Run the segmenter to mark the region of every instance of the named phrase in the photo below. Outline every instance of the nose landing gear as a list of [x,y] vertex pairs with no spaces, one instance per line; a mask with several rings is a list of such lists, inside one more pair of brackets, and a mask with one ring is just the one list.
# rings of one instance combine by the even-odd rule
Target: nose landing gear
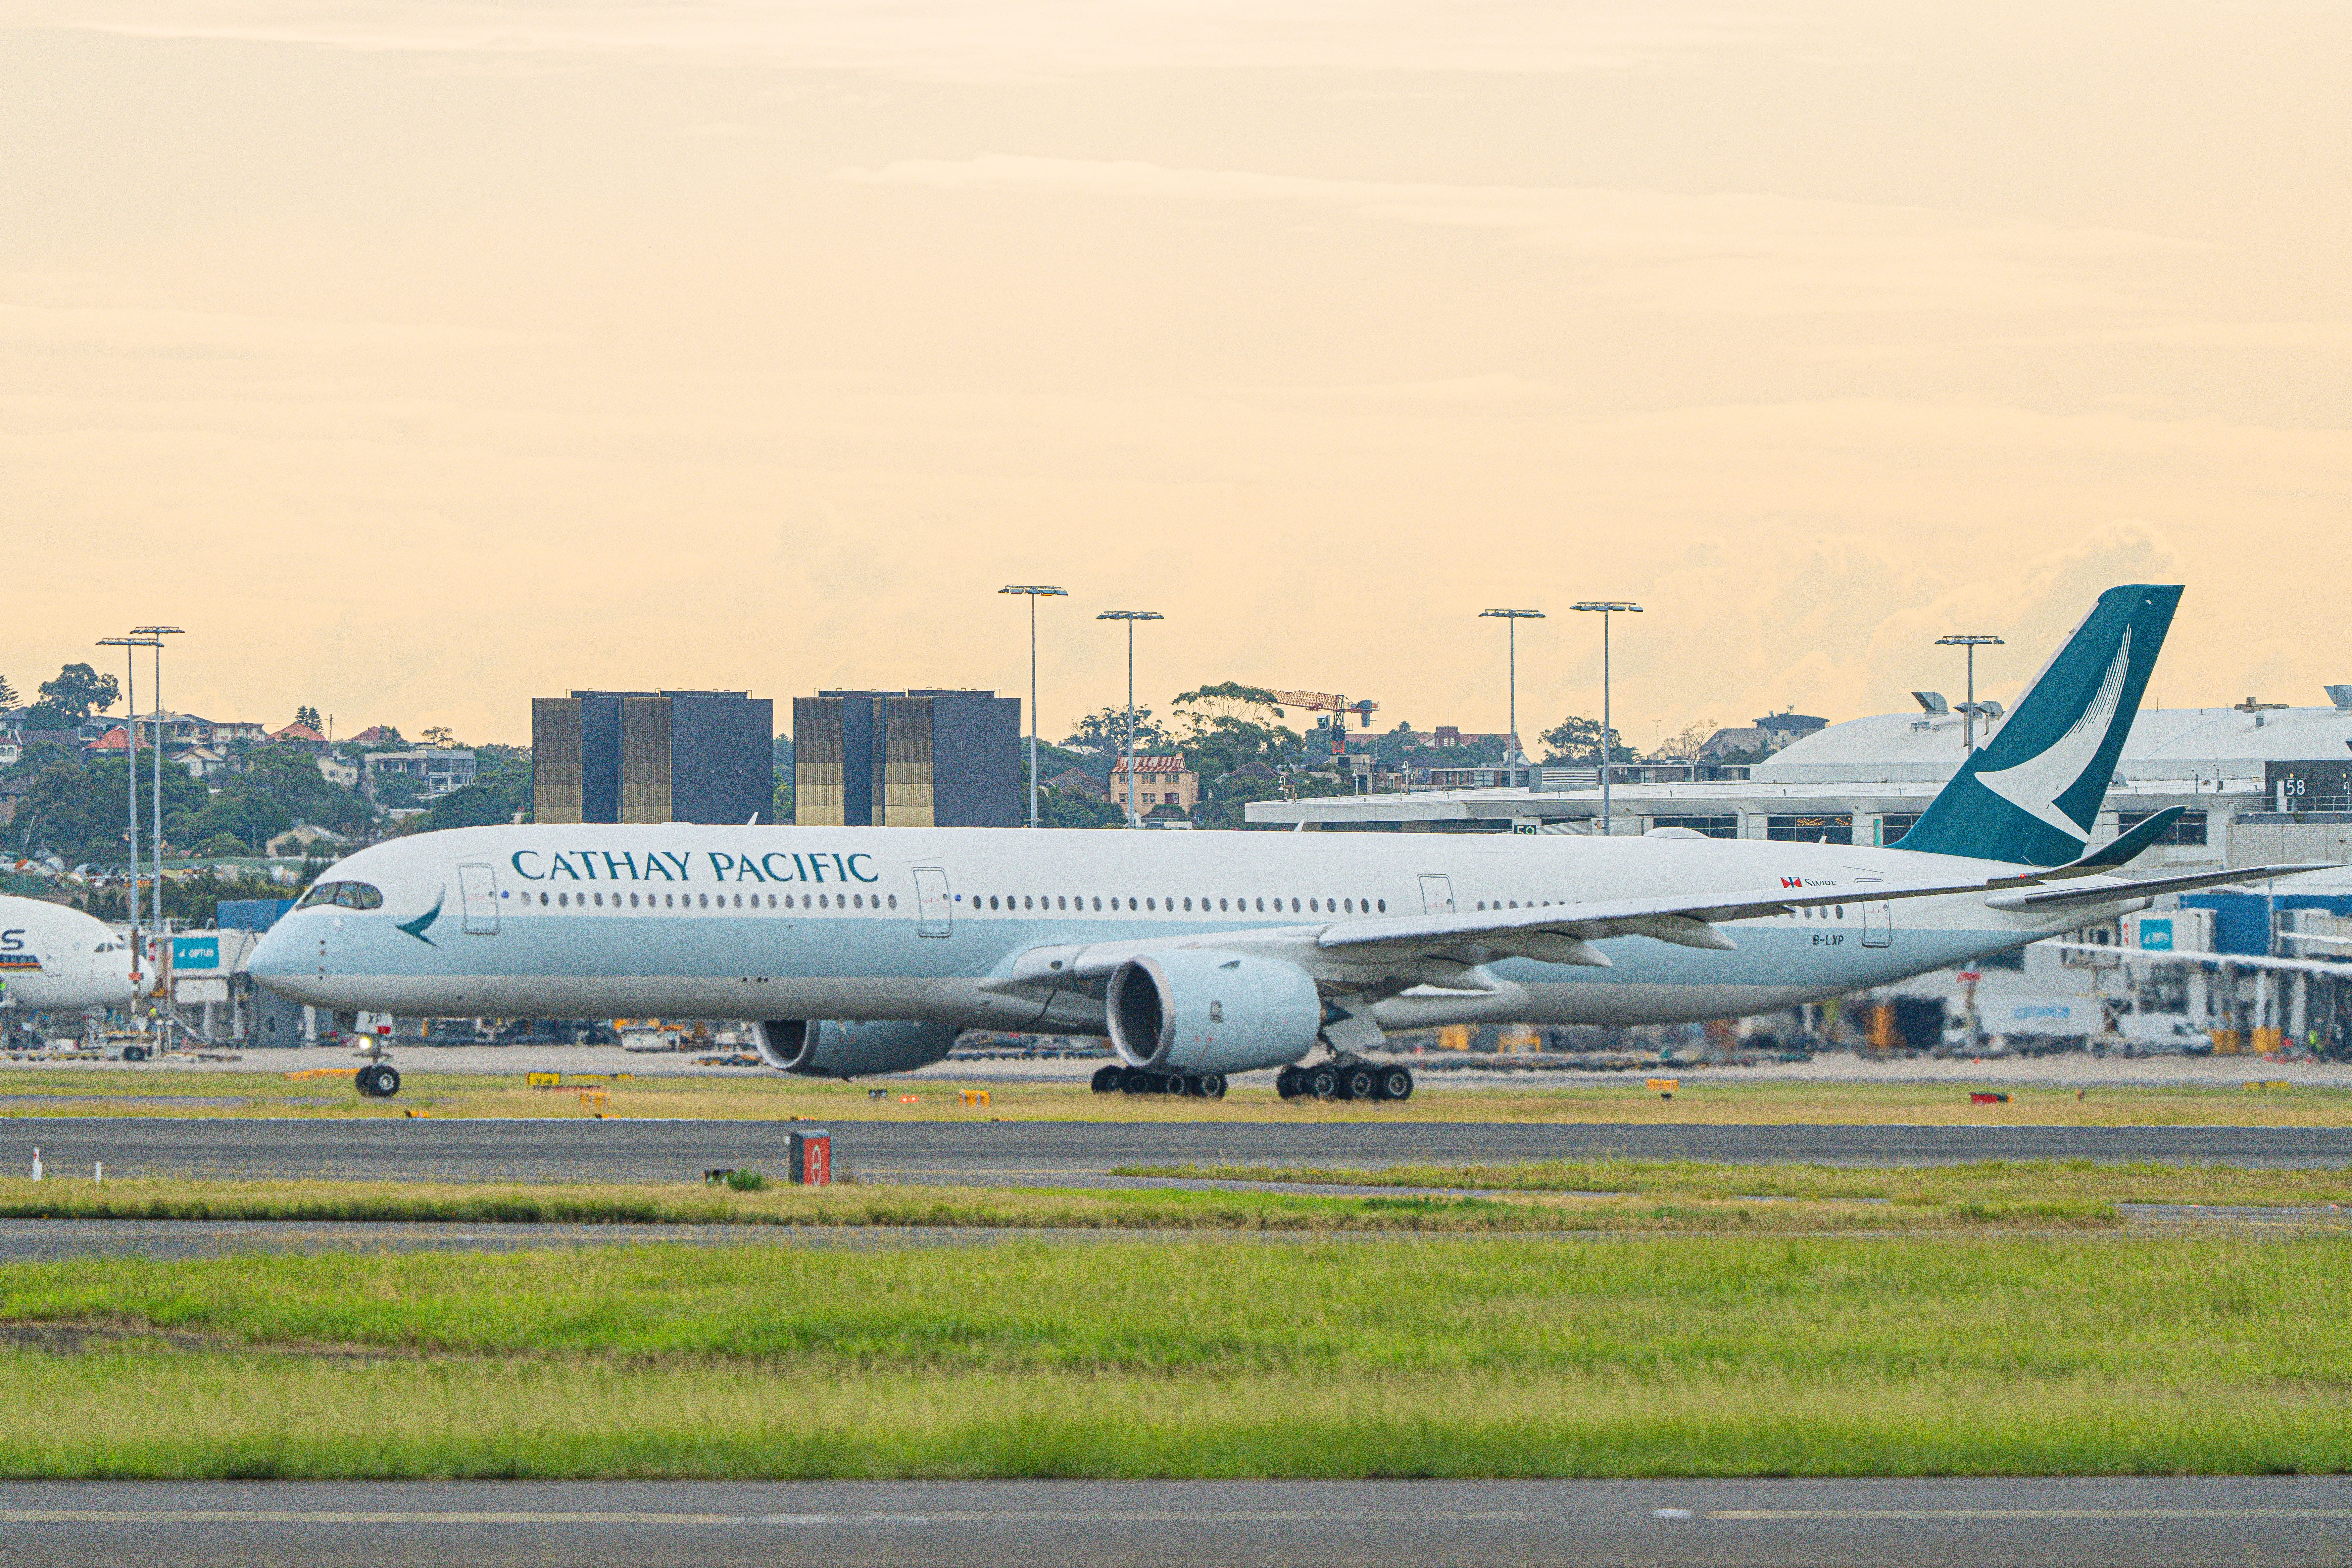
[[1276,1089],[1283,1100],[1402,1101],[1410,1099],[1415,1088],[1411,1070],[1397,1064],[1381,1064],[1350,1055],[1340,1055],[1327,1062],[1282,1068],[1276,1078]]
[[366,1060],[355,1074],[355,1088],[362,1098],[388,1099],[397,1096],[401,1084],[401,1074],[391,1064],[383,1042],[371,1038],[357,1052]]

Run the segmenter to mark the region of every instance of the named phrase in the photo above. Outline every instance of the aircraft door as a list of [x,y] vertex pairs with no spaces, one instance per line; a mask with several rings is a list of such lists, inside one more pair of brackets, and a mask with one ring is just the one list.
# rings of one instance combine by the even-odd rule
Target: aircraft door
[[63,973],[63,949],[59,947],[50,947],[44,950],[42,956],[42,972],[45,976],[55,977]]
[[949,938],[951,934],[952,902],[947,873],[941,868],[927,867],[914,869],[919,915],[919,936],[924,938]]
[[1449,876],[1441,874],[1420,874],[1419,879],[1425,914],[1455,913],[1455,907]]
[[463,910],[463,929],[466,934],[497,934],[499,930],[499,914],[494,868],[487,864],[465,864],[457,868]]
[[1863,945],[1869,948],[1886,948],[1891,946],[1893,924],[1891,903],[1885,901],[1867,902],[1863,906],[1864,924]]

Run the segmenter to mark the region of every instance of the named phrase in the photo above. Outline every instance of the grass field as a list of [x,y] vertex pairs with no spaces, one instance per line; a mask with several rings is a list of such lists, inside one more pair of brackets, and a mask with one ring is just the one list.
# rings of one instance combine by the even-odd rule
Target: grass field
[[[847,1086],[775,1075],[642,1078],[602,1083],[605,1097],[583,1099],[577,1088],[530,1089],[520,1074],[437,1073],[404,1058],[404,1088],[394,1101],[361,1100],[346,1075],[307,1079],[164,1064],[0,1070],[0,1117],[62,1116],[401,1118],[412,1111],[448,1118],[651,1118],[859,1121],[1007,1120],[1179,1122],[1457,1122],[2050,1125],[2352,1125],[2352,1089],[2118,1086],[2087,1089],[2011,1084],[2007,1104],[1973,1105],[1965,1083],[1690,1082],[1670,1101],[1645,1090],[1638,1078],[1607,1083],[1425,1089],[1406,1104],[1283,1103],[1261,1074],[1244,1080],[1223,1102],[1094,1094],[1082,1083],[992,1083],[929,1077]],[[958,1090],[985,1087],[989,1104],[964,1107]],[[2247,1067],[2247,1083],[2261,1081],[2263,1063]]]
[[0,1178],[0,1218],[857,1226],[1166,1231],[1516,1233],[1616,1231],[1807,1234],[1868,1231],[2112,1228],[2120,1223],[2112,1203],[2019,1188],[1994,1194],[1868,1205],[1836,1196],[1798,1202],[1756,1201],[1731,1191],[1615,1197],[1532,1192],[1498,1193],[1495,1197],[1432,1195],[1348,1196],[1245,1192],[1034,1190],[899,1185],[778,1188],[751,1194],[705,1186],[547,1184],[505,1187],[383,1183],[310,1184],[152,1179],[106,1183]]
[[[2352,1343],[2336,1330],[2352,1309],[2352,1242],[2040,1237],[1936,1240],[1626,1237],[1562,1245],[1520,1238],[1432,1238],[1407,1247],[1204,1240],[1144,1247],[1003,1247],[850,1253],[792,1248],[552,1250],[508,1256],[310,1256],[180,1263],[93,1261],[0,1269],[0,1394],[20,1416],[0,1427],[0,1473],[17,1476],[313,1477],[966,1476],[1487,1476],[2340,1471],[2352,1466]],[[62,1353],[22,1346],[30,1324],[96,1323],[189,1335]]]
[[1716,1164],[1707,1163],[1591,1160],[1523,1163],[1398,1165],[1373,1170],[1299,1166],[1127,1165],[1114,1168],[1113,1174],[1265,1183],[1467,1189],[1502,1193],[1601,1193],[1719,1200],[1758,1195],[1808,1202],[1872,1200],[1901,1205],[1946,1205],[1973,1203],[2141,1203],[2265,1205],[2352,1205],[2352,1171],[2097,1163],[2084,1160],[1863,1168],[1813,1164]]

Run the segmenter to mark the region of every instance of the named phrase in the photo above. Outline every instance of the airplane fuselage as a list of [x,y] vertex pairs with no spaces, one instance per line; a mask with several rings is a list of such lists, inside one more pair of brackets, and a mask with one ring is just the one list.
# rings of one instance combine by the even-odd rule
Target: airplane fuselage
[[0,896],[0,979],[8,1005],[19,1012],[49,1012],[129,1005],[134,994],[134,953],[108,926],[80,910],[37,900]]
[[1096,993],[1006,984],[1014,958],[1040,945],[1195,939],[1212,948],[1219,932],[1313,931],[1356,919],[1763,888],[1853,891],[1850,903],[1722,925],[1738,951],[1699,950],[1633,935],[1598,941],[1609,968],[1498,956],[1482,967],[1496,984],[1482,993],[1392,994],[1374,1010],[1385,1028],[1486,1020],[1579,1025],[1675,1022],[1747,1015],[1866,988],[1991,953],[2105,916],[2103,909],[2037,915],[1993,909],[1971,895],[1873,902],[1870,883],[2004,875],[2015,867],[1895,849],[1748,840],[1496,835],[1286,834],[672,826],[505,826],[431,833],[373,847],[334,866],[320,884],[371,891],[299,908],[278,922],[252,958],[253,973],[274,989],[311,1005],[417,1016],[887,1019],[1046,1033],[1104,1033],[1104,1002]]

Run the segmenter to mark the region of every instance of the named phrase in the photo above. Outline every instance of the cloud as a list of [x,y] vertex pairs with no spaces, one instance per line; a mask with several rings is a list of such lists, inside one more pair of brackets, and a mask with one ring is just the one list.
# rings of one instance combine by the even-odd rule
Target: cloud
[[341,48],[503,56],[650,54],[805,70],[865,71],[927,79],[982,79],[1127,71],[1301,69],[1340,73],[1548,74],[1630,71],[1716,49],[1781,26],[1775,12],[1757,5],[1563,5],[1528,0],[1004,0],[991,5],[940,0],[706,0],[571,5],[425,0],[25,0],[9,12],[14,26],[100,31],[146,37],[231,39]]
[[990,154],[961,160],[901,160],[874,170],[841,170],[843,181],[949,191],[1191,204],[1277,205],[1341,211],[1367,221],[1484,232],[1561,257],[1584,296],[1713,313],[1856,312],[1971,308],[2013,311],[2120,308],[2134,301],[2130,272],[2204,247],[2158,235],[2105,227],[2038,224],[1918,206],[1771,195],[1369,182],[1234,171],[1166,167],[1146,163]]

